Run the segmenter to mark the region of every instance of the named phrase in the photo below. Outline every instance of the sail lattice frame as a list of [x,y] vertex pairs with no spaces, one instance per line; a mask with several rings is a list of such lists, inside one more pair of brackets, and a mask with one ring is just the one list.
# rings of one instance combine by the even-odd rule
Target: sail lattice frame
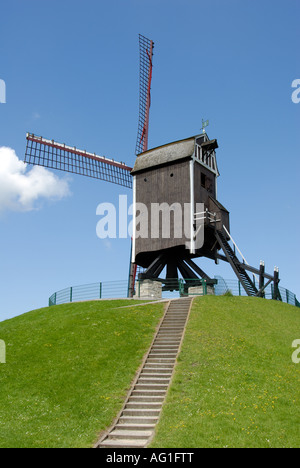
[[149,114],[151,101],[151,85],[152,79],[153,57],[154,42],[141,35],[139,35],[140,59],[140,87],[139,110],[138,132],[136,146],[136,154],[140,154],[148,149],[149,118]]
[[25,162],[31,165],[37,165],[49,168],[102,180],[129,188],[132,188],[132,178],[131,174],[132,168],[121,162],[117,162],[111,159],[84,151],[50,140],[31,134],[27,134],[27,141],[25,157]]

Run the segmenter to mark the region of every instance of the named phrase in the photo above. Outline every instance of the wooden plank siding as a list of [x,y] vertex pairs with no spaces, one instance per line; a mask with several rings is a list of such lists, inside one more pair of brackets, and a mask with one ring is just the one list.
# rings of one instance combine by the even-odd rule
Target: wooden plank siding
[[[136,238],[136,255],[142,252],[153,252],[180,246],[184,246],[188,240],[184,234],[184,204],[190,203],[190,183],[189,160],[175,163],[169,166],[154,168],[145,172],[136,175],[136,199],[137,203],[144,203],[148,208],[148,239]],[[179,203],[182,208],[182,219],[183,235],[181,239],[174,238],[174,217],[171,212],[171,239],[164,239],[162,236],[162,222],[160,222],[158,239],[151,239],[151,205],[166,203],[170,206],[175,203]]]

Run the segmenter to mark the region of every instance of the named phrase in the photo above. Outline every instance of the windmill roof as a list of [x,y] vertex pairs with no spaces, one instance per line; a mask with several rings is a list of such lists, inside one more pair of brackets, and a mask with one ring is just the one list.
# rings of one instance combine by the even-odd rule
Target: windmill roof
[[144,171],[151,168],[166,165],[171,164],[178,161],[191,158],[193,156],[195,148],[195,136],[186,139],[177,141],[154,148],[142,153],[137,157],[132,173],[133,174]]

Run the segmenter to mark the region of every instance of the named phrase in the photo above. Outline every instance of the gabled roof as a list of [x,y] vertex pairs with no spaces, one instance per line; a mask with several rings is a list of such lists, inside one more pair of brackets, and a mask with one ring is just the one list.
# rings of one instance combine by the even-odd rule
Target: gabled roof
[[195,148],[195,136],[186,139],[174,142],[152,149],[140,154],[137,158],[132,172],[133,176],[136,173],[144,171],[151,168],[170,164],[178,161],[192,158],[194,154]]

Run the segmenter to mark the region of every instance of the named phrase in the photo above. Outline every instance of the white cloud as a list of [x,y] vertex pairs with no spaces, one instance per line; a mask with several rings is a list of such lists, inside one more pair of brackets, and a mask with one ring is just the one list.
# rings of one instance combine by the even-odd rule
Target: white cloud
[[42,116],[38,113],[40,112],[34,112],[32,115],[33,120],[39,120],[41,117]]
[[58,200],[70,195],[69,184],[67,178],[60,178],[50,171],[41,166],[34,166],[28,170],[27,165],[19,159],[13,149],[6,147],[0,147],[0,212],[8,210],[19,211],[29,211],[37,209],[37,204],[41,199]]

